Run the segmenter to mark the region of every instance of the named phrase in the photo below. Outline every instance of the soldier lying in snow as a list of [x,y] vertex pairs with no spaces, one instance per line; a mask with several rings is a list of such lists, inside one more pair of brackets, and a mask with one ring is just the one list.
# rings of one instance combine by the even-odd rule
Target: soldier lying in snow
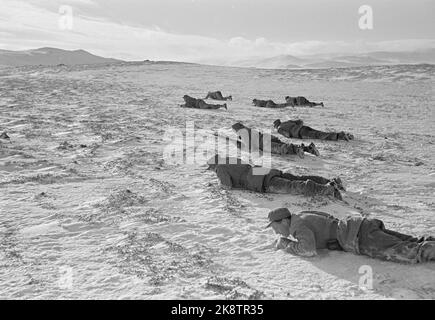
[[193,98],[187,95],[184,95],[183,98],[186,104],[180,105],[180,107],[187,108],[209,109],[216,109],[223,108],[227,109],[227,104],[219,105],[209,104],[204,101],[205,100]]
[[276,104],[274,101],[270,100],[265,100],[253,99],[252,102],[254,106],[265,108],[281,108],[288,107],[289,105],[288,103]]
[[342,131],[337,133],[335,132],[324,132],[316,130],[304,125],[302,120],[289,120],[282,123],[279,119],[273,122],[274,127],[279,133],[288,138],[309,139],[332,140],[332,141],[343,140],[349,141],[354,139],[353,135]]
[[249,151],[263,151],[263,147],[265,140],[263,139],[270,139],[270,152],[273,154],[285,155],[286,154],[297,154],[300,158],[304,158],[304,152],[310,153],[318,156],[320,155],[317,149],[312,142],[308,147],[303,144],[299,145],[291,144],[293,143],[288,144],[281,141],[278,137],[260,132],[256,130],[248,128],[239,122],[232,125],[232,129],[238,134],[239,142],[237,146],[241,148],[242,144],[245,146],[249,146]]
[[342,183],[340,178],[328,179],[318,176],[296,176],[276,169],[272,169],[256,166],[254,167],[249,164],[243,163],[239,158],[222,158],[216,155],[207,162],[209,169],[215,171],[222,185],[235,189],[242,189],[265,193],[290,194],[297,194],[309,196],[319,195],[330,196],[342,200],[339,189],[344,190]]
[[294,97],[287,96],[286,98],[285,96],[285,101],[291,106],[293,107],[298,106],[302,106],[302,107],[306,106],[310,107],[319,106],[325,107],[324,106],[323,102],[318,103],[314,102],[310,102],[309,100],[302,96]]
[[[297,214],[293,214],[286,208],[281,208],[271,211],[268,216],[270,222],[267,227],[271,226],[277,234],[282,236],[276,244],[277,249],[282,249],[292,254],[308,257],[316,256],[319,249],[339,250],[368,256],[374,258],[396,262],[415,263],[435,261],[435,237],[427,237],[417,238],[394,231],[386,229],[382,220],[351,216],[341,220],[324,212],[312,211],[303,211]],[[294,239],[288,239],[289,235]]]
[[232,96],[230,96],[224,97],[221,92],[222,91],[217,91],[213,92],[208,92],[207,97],[206,95],[205,99],[211,99],[224,101],[228,100],[232,100]]

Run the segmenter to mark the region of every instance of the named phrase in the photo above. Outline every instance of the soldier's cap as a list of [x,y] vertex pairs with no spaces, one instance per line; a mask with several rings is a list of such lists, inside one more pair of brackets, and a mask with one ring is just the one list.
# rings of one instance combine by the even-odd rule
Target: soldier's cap
[[269,221],[270,221],[266,228],[270,227],[273,222],[277,222],[282,220],[286,218],[291,218],[291,212],[286,208],[278,208],[269,212],[268,217]]

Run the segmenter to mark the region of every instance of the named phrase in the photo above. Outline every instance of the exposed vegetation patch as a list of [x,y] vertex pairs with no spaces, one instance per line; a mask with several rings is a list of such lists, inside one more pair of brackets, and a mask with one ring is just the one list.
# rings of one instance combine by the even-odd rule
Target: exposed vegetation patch
[[176,278],[182,277],[189,278],[197,277],[205,272],[209,272],[208,268],[212,263],[208,253],[202,248],[187,248],[181,245],[166,239],[158,233],[147,232],[143,236],[135,232],[129,232],[123,240],[113,247],[108,248],[109,251],[114,251],[117,257],[116,264],[123,273],[134,275],[141,279],[146,279],[152,286],[161,286]]
[[257,300],[265,297],[264,293],[251,287],[243,281],[237,278],[233,279],[224,277],[213,277],[208,279],[205,285],[205,289],[211,290],[220,294],[224,295],[226,299],[232,299],[230,300],[238,299],[242,299]]

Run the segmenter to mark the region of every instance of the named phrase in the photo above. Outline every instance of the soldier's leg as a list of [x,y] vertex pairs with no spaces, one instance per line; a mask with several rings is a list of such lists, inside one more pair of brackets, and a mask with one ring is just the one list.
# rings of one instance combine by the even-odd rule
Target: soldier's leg
[[319,106],[324,107],[324,103],[322,102],[318,103],[314,102],[310,102],[310,103],[312,107],[317,106]]
[[200,108],[201,109],[211,109],[215,110],[221,108],[221,106],[220,105],[216,105],[209,104],[205,105],[201,105]]
[[306,175],[298,176],[288,173],[283,173],[282,177],[289,180],[298,181],[304,181],[311,180],[318,184],[325,185],[331,182],[331,180],[320,176],[314,176],[310,175],[304,176]]
[[275,108],[279,107],[279,105],[270,100],[268,100],[265,105],[266,108]]
[[300,194],[308,196],[320,195],[331,196],[336,196],[336,191],[334,187],[329,185],[324,185],[316,183],[312,180],[300,181],[296,180],[294,181],[287,179],[279,177],[275,177],[270,181],[270,185],[266,187],[266,192],[272,193],[285,194]]
[[312,129],[313,128],[306,126],[304,126],[300,129],[299,134],[300,138],[305,139],[313,139],[328,140],[337,141],[338,139],[338,134],[333,132],[323,132],[318,130]]
[[275,108],[284,108],[289,106],[289,104],[287,103],[278,103],[280,104],[276,104],[272,107]]
[[219,105],[209,104],[205,102],[201,99],[199,99],[197,104],[198,108],[203,109],[218,109],[222,107],[225,107],[226,109],[226,105]]
[[198,103],[198,107],[201,109],[218,109],[222,106],[218,105],[215,105],[206,103],[202,101]]
[[396,237],[402,240],[403,241],[407,241],[418,242],[419,239],[410,235],[403,234],[399,232],[391,230],[385,229],[384,227],[383,231],[388,234]]
[[359,234],[359,245],[360,253],[374,258],[396,262],[411,263],[415,263],[435,260],[435,241],[427,241],[422,243],[416,242],[411,236],[410,240],[401,240],[402,234],[394,234],[390,232],[385,232],[385,228],[383,222],[377,219],[367,219],[363,221]]
[[295,154],[302,158],[304,158],[304,154],[305,150],[304,151],[303,145],[297,145],[290,143],[291,144],[286,144],[287,150],[286,154]]
[[301,158],[304,158],[304,151],[302,147],[292,144],[287,144],[282,142],[280,143],[273,143],[271,144],[276,144],[279,149],[279,154],[284,155],[289,154],[293,155],[297,155]]
[[272,141],[271,144],[271,153],[273,154],[277,154],[282,155],[285,150],[284,151],[283,147],[285,144],[281,142],[276,142]]
[[300,156],[302,159],[304,156],[304,148],[298,146],[293,144],[287,144],[283,142],[277,137],[273,135],[271,135],[271,152],[277,154],[296,154]]
[[322,106],[323,107],[324,106],[323,102],[319,103],[311,102],[311,105],[312,107],[317,106]]

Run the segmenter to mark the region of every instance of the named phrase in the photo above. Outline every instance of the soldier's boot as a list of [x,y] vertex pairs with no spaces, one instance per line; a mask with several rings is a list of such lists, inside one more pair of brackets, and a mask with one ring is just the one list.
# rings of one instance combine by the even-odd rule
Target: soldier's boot
[[418,257],[417,260],[418,262],[422,262],[435,261],[435,241],[426,241],[422,243],[420,248],[419,249]]
[[429,241],[435,241],[435,237],[429,236],[423,236],[421,237],[416,241],[420,243],[422,242]]
[[310,143],[310,145],[308,147],[303,144],[301,145],[305,152],[310,153],[316,156],[320,156],[320,154],[314,143]]
[[337,177],[338,178],[333,178],[331,181],[333,184],[334,185],[340,190],[345,191],[345,189],[342,182],[341,178]]

